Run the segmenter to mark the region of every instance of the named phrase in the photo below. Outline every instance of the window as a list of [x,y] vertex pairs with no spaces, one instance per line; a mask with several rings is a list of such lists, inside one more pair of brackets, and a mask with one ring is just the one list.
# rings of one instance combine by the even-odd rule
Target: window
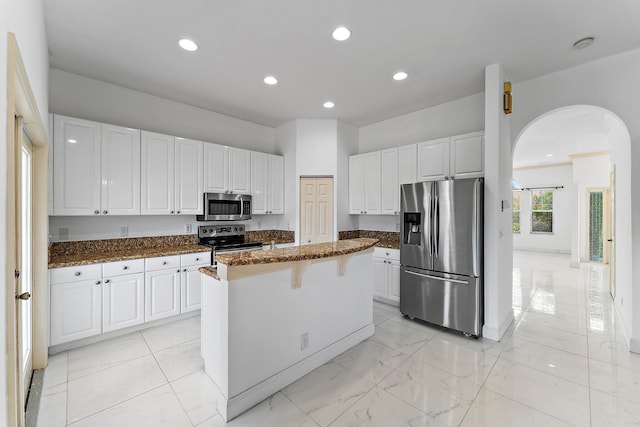
[[513,233],[520,233],[520,208],[521,190],[512,190],[512,229]]
[[543,190],[531,190],[531,233],[553,233],[553,189],[545,189]]

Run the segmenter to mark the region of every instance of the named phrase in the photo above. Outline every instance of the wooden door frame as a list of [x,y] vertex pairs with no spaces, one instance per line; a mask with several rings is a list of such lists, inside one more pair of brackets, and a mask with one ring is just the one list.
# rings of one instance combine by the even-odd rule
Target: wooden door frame
[[5,281],[8,285],[5,290],[7,347],[6,382],[7,402],[7,425],[24,426],[24,410],[18,406],[23,399],[18,392],[23,388],[18,384],[21,380],[18,376],[17,342],[16,338],[15,281],[14,271],[18,269],[16,262],[16,243],[14,238],[16,229],[15,203],[17,187],[21,184],[15,182],[15,157],[20,139],[15,136],[16,116],[23,117],[24,125],[32,139],[33,147],[32,165],[33,169],[33,213],[32,246],[33,250],[32,325],[32,357],[34,369],[44,368],[47,364],[48,330],[48,284],[47,277],[48,255],[48,212],[47,208],[48,174],[48,145],[47,130],[42,119],[29,82],[27,72],[21,57],[15,35],[8,32],[7,89],[7,208],[6,226],[7,232],[6,250],[7,266]]

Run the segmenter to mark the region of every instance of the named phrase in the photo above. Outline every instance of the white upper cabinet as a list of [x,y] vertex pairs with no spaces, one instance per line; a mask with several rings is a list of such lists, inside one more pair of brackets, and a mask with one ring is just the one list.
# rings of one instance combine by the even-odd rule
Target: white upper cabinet
[[284,213],[284,160],[282,156],[273,155],[264,153],[251,152],[251,176],[252,200],[252,210],[254,214],[280,214]]
[[229,186],[228,191],[235,194],[251,194],[251,151],[232,147],[228,147],[229,165]]
[[141,140],[141,176],[142,186],[141,190],[142,206],[142,215],[167,215],[175,213],[175,137],[156,133],[142,131]]
[[101,215],[140,215],[140,204],[140,131],[106,124],[101,124]]
[[373,152],[349,157],[349,210],[350,214],[381,214],[381,151]]
[[269,155],[268,159],[269,167],[269,189],[268,193],[270,197],[268,197],[267,205],[269,213],[274,214],[284,214],[284,157],[277,155]]
[[54,215],[97,215],[101,213],[100,178],[100,123],[56,115],[54,119],[54,205],[53,209]]
[[391,148],[393,149],[382,150],[381,155],[381,214],[387,214],[394,215],[399,213],[399,186],[398,181],[399,177],[398,172],[398,148]]
[[410,183],[415,183],[417,180],[417,144],[411,144],[409,145],[398,147],[398,184],[400,185]]
[[455,178],[472,178],[484,176],[484,134],[480,132],[457,136],[451,138],[450,163],[450,174]]
[[417,146],[417,156],[418,160],[417,167],[417,180],[421,181],[440,180],[447,179],[449,174],[449,138],[442,138],[436,140],[418,143]]
[[175,145],[175,214],[192,215],[201,214],[203,206],[203,142],[188,139],[176,138]]
[[228,147],[222,145],[210,143],[204,143],[204,192],[223,193],[228,190],[229,174],[229,164]]
[[473,133],[419,143],[418,148],[418,181],[480,177],[484,176],[484,135],[482,131]]

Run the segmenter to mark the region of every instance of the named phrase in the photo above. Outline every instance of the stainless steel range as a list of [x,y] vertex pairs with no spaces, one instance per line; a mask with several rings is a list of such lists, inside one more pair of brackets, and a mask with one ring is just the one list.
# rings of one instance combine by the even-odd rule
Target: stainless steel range
[[226,225],[206,225],[198,227],[198,244],[208,246],[212,248],[212,265],[216,266],[215,255],[258,250],[262,250],[262,243],[258,242],[245,242],[245,226],[236,224]]

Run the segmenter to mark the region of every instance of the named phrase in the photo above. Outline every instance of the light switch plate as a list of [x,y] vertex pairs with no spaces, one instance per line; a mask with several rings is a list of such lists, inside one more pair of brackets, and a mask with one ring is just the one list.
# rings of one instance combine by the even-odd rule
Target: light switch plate
[[128,235],[128,226],[122,226],[120,232],[120,236],[123,237],[127,237]]
[[68,240],[69,238],[69,229],[66,227],[61,227],[63,228],[59,228],[59,240]]

